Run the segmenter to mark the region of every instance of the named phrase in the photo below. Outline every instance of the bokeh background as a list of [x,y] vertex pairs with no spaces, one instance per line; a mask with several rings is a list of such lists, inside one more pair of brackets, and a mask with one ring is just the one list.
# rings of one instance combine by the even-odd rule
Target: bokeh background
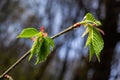
[[120,0],[0,0],[0,74],[1,74],[11,65],[18,59],[28,50],[30,49],[33,42],[29,39],[17,39],[16,37],[24,28],[33,27],[39,29],[41,25],[45,27],[45,31],[48,32],[49,36],[52,36],[61,31],[65,29],[71,25],[82,20],[82,19],[87,12],[91,12],[95,17],[103,23],[102,27],[100,28],[104,30],[105,34],[103,37],[105,42],[105,46],[103,51],[101,53],[101,62],[99,63],[95,56],[91,62],[89,62],[88,55],[89,53],[88,48],[84,48],[85,40],[86,42],[86,38],[87,37],[83,38],[81,36],[84,30],[82,26],[79,28],[69,32],[55,39],[54,38],[55,44],[55,49],[51,52],[46,61],[43,62],[38,65],[34,66],[35,59],[32,59],[29,63],[28,61],[28,57],[25,59],[18,65],[9,73],[14,79],[15,80],[120,80]]

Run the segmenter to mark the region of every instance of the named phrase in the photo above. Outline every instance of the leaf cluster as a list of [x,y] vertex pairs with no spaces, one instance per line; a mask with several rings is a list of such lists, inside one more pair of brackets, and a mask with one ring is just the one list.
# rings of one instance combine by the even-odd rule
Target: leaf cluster
[[82,36],[83,38],[87,33],[88,35],[88,36],[85,47],[89,47],[90,51],[89,57],[89,61],[91,61],[92,57],[95,55],[96,55],[99,62],[100,62],[100,53],[102,50],[104,46],[104,42],[100,33],[98,30],[99,30],[97,27],[101,26],[101,22],[95,19],[93,15],[91,13],[87,13],[85,17],[85,20],[82,22],[81,23],[85,26],[86,30],[84,32]]
[[40,32],[34,28],[27,28],[23,30],[18,37],[19,38],[35,38],[35,39],[32,46],[31,51],[29,58],[29,61],[35,54],[36,56],[36,60],[35,64],[41,63],[40,62],[45,60],[46,59],[50,52],[51,48],[53,49],[54,47],[54,41],[50,38],[47,36],[42,35],[44,34],[44,32]]

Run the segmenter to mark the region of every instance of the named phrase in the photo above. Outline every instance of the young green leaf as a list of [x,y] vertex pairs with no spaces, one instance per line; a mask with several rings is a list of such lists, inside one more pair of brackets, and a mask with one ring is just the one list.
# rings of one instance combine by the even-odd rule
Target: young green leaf
[[102,33],[104,32],[100,29],[94,26],[100,26],[101,24],[101,22],[95,19],[95,18],[91,13],[87,13],[84,21],[83,21],[80,23],[84,25],[86,29],[83,34],[82,36],[86,35],[87,33],[88,35],[88,37],[86,42],[85,47],[89,46],[90,47],[89,50],[90,48],[89,61],[91,61],[91,60],[95,53],[95,55],[96,55],[99,62],[100,62],[100,53],[102,50],[104,46],[104,42],[100,33],[101,31]]
[[89,61],[91,61],[93,56],[94,56],[95,53],[93,47],[92,43],[92,39],[93,35],[92,37],[92,31],[93,27],[91,26],[86,27],[89,29],[88,37],[86,42],[85,47],[89,46],[89,50],[90,52],[89,57]]
[[44,40],[45,39],[41,38],[41,42],[38,43],[39,45],[37,50],[36,51],[37,55],[36,53],[36,60],[35,64],[38,64],[41,60],[41,55],[42,57],[41,52],[42,54],[41,49],[42,45],[45,45],[43,44]]
[[100,26],[101,24],[101,22],[95,19],[95,18],[91,13],[87,13],[86,16],[85,22],[89,23],[93,23],[97,25],[95,26]]
[[99,62],[100,62],[100,53],[102,50],[104,46],[104,42],[100,33],[101,32],[98,32],[96,28],[93,28],[92,33],[92,43],[94,51],[95,52]]
[[100,62],[100,53],[102,50],[104,46],[104,43],[101,35],[100,32],[96,31],[98,30],[92,26],[89,25],[88,28],[90,28],[88,36],[85,47],[90,46],[90,59],[89,59],[90,61],[94,54],[95,53],[99,62]]
[[89,21],[95,22],[96,20],[94,16],[90,13],[87,13],[86,16],[86,20],[91,20]]
[[38,63],[45,60],[50,53],[50,47],[54,48],[54,42],[51,38],[47,37],[43,37],[45,38],[42,38],[42,44],[41,45],[37,51],[37,56],[36,54],[37,59],[35,64],[39,64]]
[[25,28],[27,29],[23,29],[23,31],[16,37],[19,38],[30,38],[36,36],[39,32],[37,29],[33,28]]
[[42,61],[46,60],[47,57],[50,53],[50,47],[46,42],[45,40],[44,40],[42,45],[40,51],[37,56],[37,60],[36,64],[37,64]]
[[85,47],[90,46],[90,45],[92,42],[92,29],[94,29],[90,26],[86,27],[89,29],[88,37],[86,42]]
[[39,43],[40,37],[36,37],[36,39],[33,44],[32,46],[30,55],[28,60],[30,60],[36,52],[39,46],[40,41]]
[[52,39],[48,37],[46,37],[46,39],[48,43],[52,48],[53,50],[54,48],[55,43],[54,43],[53,39]]
[[95,52],[94,53],[93,45],[91,43],[89,47],[90,49],[89,60],[90,61],[91,61],[93,56],[94,56]]

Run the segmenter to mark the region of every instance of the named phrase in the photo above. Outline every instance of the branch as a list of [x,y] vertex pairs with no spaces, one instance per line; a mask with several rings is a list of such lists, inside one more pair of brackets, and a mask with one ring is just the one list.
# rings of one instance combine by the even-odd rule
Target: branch
[[[21,57],[12,65],[1,75],[0,74],[0,79],[4,78],[7,73],[8,73],[13,69],[23,60],[29,55],[31,50],[29,50]],[[76,23],[73,25],[62,31],[55,35],[51,37],[53,39],[58,37],[59,36],[72,30],[75,28],[76,28],[80,27],[81,23],[79,22],[77,23]]]

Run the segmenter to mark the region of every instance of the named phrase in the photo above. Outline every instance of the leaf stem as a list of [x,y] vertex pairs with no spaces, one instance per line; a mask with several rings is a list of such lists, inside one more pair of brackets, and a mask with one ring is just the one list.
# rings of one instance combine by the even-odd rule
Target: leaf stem
[[[26,58],[30,53],[31,49],[29,50],[21,57],[12,65],[4,72],[2,72],[4,73],[0,75],[0,79],[4,78],[4,76],[17,66],[20,62]],[[79,22],[77,23],[76,23],[73,25],[62,31],[55,35],[51,37],[52,39],[56,38],[61,35],[74,29],[75,28],[76,28],[80,27],[81,23]]]

